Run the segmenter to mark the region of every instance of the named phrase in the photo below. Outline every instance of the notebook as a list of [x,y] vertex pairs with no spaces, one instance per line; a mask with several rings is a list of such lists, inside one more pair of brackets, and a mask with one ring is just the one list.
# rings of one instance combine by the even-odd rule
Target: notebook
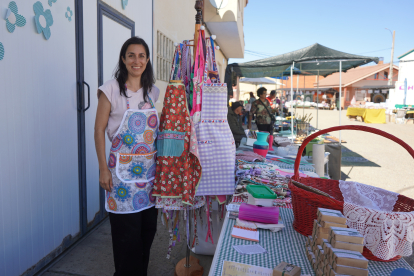
[[237,225],[233,227],[233,228],[231,236],[235,238],[238,238],[256,242],[259,242],[259,231],[256,230],[258,229],[254,229],[238,226]]

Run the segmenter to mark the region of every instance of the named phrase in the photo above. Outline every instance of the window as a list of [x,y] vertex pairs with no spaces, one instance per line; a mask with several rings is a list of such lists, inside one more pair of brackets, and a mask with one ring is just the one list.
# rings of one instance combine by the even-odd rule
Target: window
[[362,91],[356,91],[355,97],[356,95],[356,101],[363,101],[365,97],[365,90],[360,90]]
[[378,75],[380,74],[376,73],[374,76],[374,79],[378,79]]
[[384,79],[388,79],[388,72],[384,72]]
[[157,32],[157,79],[159,80],[168,82],[170,77],[171,64],[174,53],[174,42],[162,33],[158,31]]

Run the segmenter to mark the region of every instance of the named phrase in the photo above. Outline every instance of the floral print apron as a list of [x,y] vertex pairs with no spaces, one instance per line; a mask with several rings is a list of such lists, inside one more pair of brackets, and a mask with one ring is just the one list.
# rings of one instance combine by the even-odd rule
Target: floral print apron
[[168,85],[165,97],[163,110],[160,121],[160,131],[158,135],[157,146],[158,150],[156,171],[153,196],[164,198],[173,198],[182,200],[182,203],[191,206],[195,204],[195,195],[201,176],[201,167],[198,155],[197,138],[191,122],[187,104],[186,92],[183,83],[174,81]]
[[153,184],[153,180],[155,176],[156,166],[155,162],[157,153],[155,143],[158,130],[158,115],[150,97],[148,97],[151,104],[151,109],[129,109],[129,100],[127,99],[127,109],[124,114],[121,124],[113,139],[108,162],[108,166],[112,176],[113,188],[111,192],[106,192],[106,198],[105,205],[106,211],[114,213],[135,213],[149,208],[155,206],[155,199],[152,195]]

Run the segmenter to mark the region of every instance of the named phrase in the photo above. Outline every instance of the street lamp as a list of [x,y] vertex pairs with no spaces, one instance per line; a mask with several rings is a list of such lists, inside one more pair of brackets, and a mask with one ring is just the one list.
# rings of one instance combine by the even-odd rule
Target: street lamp
[[386,28],[385,29],[389,30],[392,36],[392,45],[391,56],[390,67],[388,79],[388,84],[390,85],[392,84],[393,72],[393,63],[394,49],[395,33],[395,31],[391,31],[390,29]]

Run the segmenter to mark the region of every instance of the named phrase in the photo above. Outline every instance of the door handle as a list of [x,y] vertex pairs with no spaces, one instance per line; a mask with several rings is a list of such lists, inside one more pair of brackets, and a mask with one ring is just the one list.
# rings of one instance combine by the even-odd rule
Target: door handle
[[90,106],[90,87],[88,83],[84,81],[83,80],[83,84],[85,84],[88,88],[88,103],[87,107],[83,110],[84,112],[88,110]]

